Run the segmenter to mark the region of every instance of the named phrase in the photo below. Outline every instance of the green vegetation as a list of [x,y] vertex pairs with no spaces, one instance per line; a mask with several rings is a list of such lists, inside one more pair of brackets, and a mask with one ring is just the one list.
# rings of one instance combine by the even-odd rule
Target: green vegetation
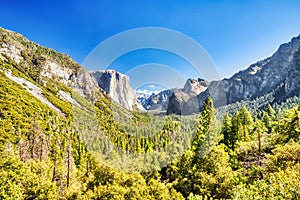
[[[8,58],[0,60],[0,199],[185,199],[300,199],[300,112],[299,97],[294,97],[279,105],[269,105],[271,97],[260,98],[255,102],[242,102],[234,105],[229,109],[219,109],[218,115],[210,98],[205,101],[203,110],[199,115],[189,116],[157,116],[147,113],[131,112],[115,104],[104,94],[100,95],[95,103],[90,102],[59,81],[58,77],[48,78],[40,76],[40,70],[46,60],[52,60],[64,67],[68,67],[76,72],[78,66],[66,56],[35,44],[14,33],[1,31],[0,43],[9,42],[17,46],[21,45],[26,49],[22,53],[23,60],[18,64]],[[20,85],[6,77],[4,71],[9,68],[14,76],[21,77],[41,88],[44,96],[64,114],[59,114],[51,109],[24,89],[24,84]],[[80,106],[72,105],[59,97],[58,90],[68,92]]]
[[[46,96],[53,103],[55,102],[48,97],[51,97],[62,103],[60,107],[66,117],[60,115],[52,110],[30,94],[20,85],[7,78],[3,72],[0,72],[0,133],[0,149],[1,147],[0,172],[1,177],[0,186],[0,199],[58,199],[62,198],[77,199],[145,199],[182,199],[182,195],[174,190],[171,186],[160,182],[159,178],[152,177],[146,178],[139,174],[121,172],[105,166],[98,161],[93,154],[86,149],[86,145],[81,142],[78,131],[71,117],[67,117],[67,113],[73,116],[73,112],[79,111],[70,107],[69,108],[67,103],[59,99],[49,91]],[[74,93],[73,95],[80,103],[85,104],[86,113],[96,107],[87,102],[81,97]],[[104,120],[112,112],[107,108],[105,116],[101,116]],[[110,101],[102,99],[103,102],[110,103]],[[111,129],[108,129],[108,133],[111,133]]]
[[[211,99],[206,100],[201,115],[192,117],[167,116],[154,117],[144,113],[115,112],[119,107],[104,97],[93,104],[74,92],[71,96],[83,106],[72,108],[63,101],[60,107],[65,114],[69,113],[70,117],[64,117],[53,111],[31,95],[20,85],[10,80],[1,72],[0,84],[1,108],[0,106],[1,155],[0,164],[1,172],[0,194],[2,199],[56,199],[60,198],[83,199],[180,199],[184,197],[190,199],[236,199],[270,198],[298,199],[300,194],[299,179],[299,152],[300,112],[298,106],[286,111],[282,117],[277,116],[275,111],[268,105],[261,118],[254,118],[245,106],[231,116],[227,113],[223,123],[217,120]],[[142,171],[138,173],[130,173],[118,171],[116,166],[109,162],[121,161],[128,151],[133,155],[142,155],[136,162],[133,171]],[[85,116],[90,119],[94,117],[97,121],[90,126],[98,125],[94,134],[99,134],[99,127],[105,138],[109,138],[112,146],[117,148],[110,149],[109,144],[84,128],[83,124],[74,123],[72,119]],[[150,164],[139,169],[139,165],[154,158],[152,154],[173,145],[178,147],[174,157],[170,158],[166,154],[156,157],[156,165]],[[129,114],[126,124],[116,120],[115,116]],[[133,132],[137,133],[144,129],[143,137],[134,137]],[[51,97],[55,98],[55,94],[48,91],[47,98]],[[148,124],[157,124],[148,128]],[[178,143],[184,139],[186,143]],[[86,138],[93,138],[89,142]],[[122,163],[129,165],[133,163]],[[164,161],[167,165],[163,166]],[[196,126],[187,126],[192,124]]]

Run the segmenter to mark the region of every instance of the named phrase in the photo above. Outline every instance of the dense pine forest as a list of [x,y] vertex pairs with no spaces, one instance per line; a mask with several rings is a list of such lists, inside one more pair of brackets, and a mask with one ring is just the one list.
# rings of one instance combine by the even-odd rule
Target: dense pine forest
[[[100,91],[94,101],[89,101],[70,87],[57,79],[41,77],[40,72],[46,61],[50,60],[77,72],[82,68],[66,56],[28,41],[18,34],[8,32],[1,29],[1,44],[12,44],[22,46],[21,59],[18,63],[3,53],[0,59],[0,199],[177,199],[300,199],[300,106],[298,97],[293,97],[279,104],[271,105],[263,101],[264,106],[251,106],[241,103],[231,105],[230,110],[215,110],[211,97],[206,99],[201,113],[190,116],[180,116],[176,115],[162,116],[135,110],[129,111],[116,104],[105,94]],[[26,84],[32,83],[41,89],[41,94],[60,111],[54,110],[30,93]],[[59,97],[59,90],[67,93],[76,101],[75,105]],[[28,82],[21,85],[12,80],[9,76],[22,78]]]

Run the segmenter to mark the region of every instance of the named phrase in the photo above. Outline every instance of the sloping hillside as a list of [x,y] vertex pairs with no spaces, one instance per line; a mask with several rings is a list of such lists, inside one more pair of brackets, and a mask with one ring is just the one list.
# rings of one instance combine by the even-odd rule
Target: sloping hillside
[[121,131],[117,119],[127,120],[127,124],[143,120],[143,115],[136,112],[130,112],[112,101],[98,86],[96,82],[89,73],[67,56],[29,41],[21,35],[4,29],[0,29],[0,158],[0,174],[1,178],[0,185],[0,199],[75,199],[79,198],[90,199],[105,196],[110,199],[121,199],[125,197],[154,199],[158,198],[181,199],[181,194],[171,190],[164,184],[153,178],[145,178],[138,174],[132,174],[121,172],[105,166],[100,157],[96,156],[98,151],[103,157],[110,156],[110,150],[106,143],[101,143],[101,138],[112,138]]

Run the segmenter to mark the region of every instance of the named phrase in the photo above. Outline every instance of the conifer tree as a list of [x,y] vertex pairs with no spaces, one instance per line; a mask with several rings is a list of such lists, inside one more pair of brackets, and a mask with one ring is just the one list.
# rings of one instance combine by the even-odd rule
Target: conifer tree
[[294,141],[299,141],[300,137],[300,112],[298,109],[298,107],[296,107],[292,109],[287,111],[283,117],[282,122],[280,125],[280,129],[282,134],[285,136],[284,141],[287,142],[291,139],[296,140]]
[[239,113],[239,117],[240,123],[242,127],[242,132],[240,136],[238,136],[244,140],[242,141],[248,141],[249,139],[249,133],[252,128],[253,124],[253,119],[251,114],[248,110],[246,106],[243,105]]
[[223,137],[223,142],[224,144],[232,149],[233,147],[233,141],[234,143],[233,139],[232,128],[232,124],[231,119],[228,113],[227,112],[224,119],[224,120],[223,124],[224,123],[223,127],[222,132],[224,139]]
[[272,120],[275,120],[276,118],[276,112],[275,111],[269,103],[266,110],[266,111],[269,116],[270,116]]
[[211,148],[217,141],[220,127],[218,122],[216,118],[216,111],[213,105],[213,101],[209,96],[205,101],[204,103],[202,112],[198,122],[198,127],[197,132],[195,138],[193,142],[193,148],[196,157],[200,156],[200,157],[204,155],[209,152]]
[[242,135],[240,134],[241,130],[241,123],[239,117],[239,113],[238,111],[236,112],[235,113],[232,118],[232,131],[230,139],[231,143],[231,149],[234,150],[235,150],[235,145],[237,141],[238,140],[242,139],[238,136]]

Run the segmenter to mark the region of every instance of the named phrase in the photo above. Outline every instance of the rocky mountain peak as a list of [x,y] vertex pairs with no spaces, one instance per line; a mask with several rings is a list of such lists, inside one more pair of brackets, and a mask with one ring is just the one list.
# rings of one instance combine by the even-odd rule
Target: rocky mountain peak
[[[167,113],[174,113],[179,114],[184,114],[192,112],[198,112],[199,109],[197,107],[198,105],[197,98],[193,98],[206,90],[209,84],[210,83],[201,78],[195,79],[189,78],[182,89],[175,88],[163,91],[155,95],[150,96],[149,98],[144,101],[143,105],[145,109],[150,110],[163,111],[167,111]],[[174,103],[177,101],[179,101],[178,103]],[[178,112],[175,110],[180,110]]]
[[133,107],[143,110],[142,105],[138,102],[134,91],[130,86],[129,77],[126,76],[114,70],[105,70],[90,72],[85,69],[73,60],[67,55],[59,53],[51,49],[42,46],[28,40],[23,36],[17,33],[1,28],[0,29],[0,60],[10,60],[18,65],[19,68],[35,80],[39,80],[39,84],[41,84],[45,87],[51,86],[51,84],[56,86],[58,82],[59,82],[71,88],[82,96],[93,102],[97,101],[105,91],[116,103],[132,111]]
[[[202,100],[207,95],[211,95],[212,92],[219,91],[224,91],[226,97],[226,101],[219,105],[230,104],[243,100],[253,100],[257,98],[270,93],[275,90],[280,91],[280,95],[274,97],[274,102],[280,101],[296,94],[300,87],[299,80],[299,63],[297,63],[297,56],[300,52],[299,50],[300,46],[300,36],[294,38],[289,42],[281,45],[275,53],[270,57],[251,65],[246,69],[234,74],[231,78],[218,81],[218,84],[212,84],[209,86],[206,94],[200,94]],[[214,101],[218,101],[220,98],[216,95]]]
[[132,110],[134,106],[140,109],[144,110],[143,109],[142,105],[137,101],[136,95],[134,91],[130,86],[130,82],[129,77],[114,70],[97,70],[99,71],[94,71],[90,72],[93,77],[95,78],[97,82],[99,87],[103,89],[115,102],[130,110]]
[[183,93],[184,92],[190,95],[194,96],[199,94],[205,90],[206,90],[207,86],[207,82],[203,79],[197,79],[199,80],[192,79],[188,79],[185,84],[183,89]]
[[[212,81],[204,92],[199,93],[198,98],[199,108],[201,108],[204,100],[209,96],[213,98],[215,106],[218,107],[230,104],[244,100],[251,101],[263,96],[273,95],[273,102],[278,102],[295,95],[299,95],[300,89],[300,44],[300,36],[294,38],[289,42],[281,45],[275,53],[270,57],[250,65],[247,69],[240,71],[229,78],[218,81]],[[182,109],[183,106],[179,107],[185,100],[180,99],[180,95],[174,95],[174,97],[168,106],[169,110],[166,113],[182,113],[177,109]],[[184,91],[192,93],[193,91],[197,91],[198,82],[189,79],[184,87]],[[277,90],[277,94],[273,92]]]
[[169,89],[171,90],[166,90],[161,92],[157,94],[154,94],[152,95],[143,102],[143,107],[147,110],[151,110],[164,111],[166,110],[169,103],[169,98],[173,93],[174,89]]

